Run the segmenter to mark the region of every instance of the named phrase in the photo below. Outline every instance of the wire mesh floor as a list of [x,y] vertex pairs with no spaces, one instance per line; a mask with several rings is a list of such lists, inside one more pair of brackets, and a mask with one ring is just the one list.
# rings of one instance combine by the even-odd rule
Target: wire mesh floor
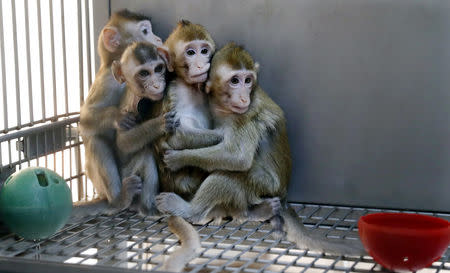
[[[158,270],[166,257],[178,247],[178,240],[168,229],[165,217],[142,217],[128,211],[112,216],[99,216],[88,218],[82,223],[66,225],[64,229],[48,239],[40,242],[26,241],[0,229],[0,257],[5,257],[11,260],[22,258],[22,259],[85,265],[99,265],[116,268],[125,268],[141,270]],[[270,223],[246,222],[239,224],[229,221],[219,225],[195,226],[201,235],[202,249],[200,256],[189,263],[185,268],[185,272],[329,272],[382,272],[387,270],[375,263],[371,257],[339,256],[320,253],[297,248],[294,244],[283,240],[274,240],[271,235]],[[342,238],[350,240],[358,240],[357,221],[363,215],[387,210],[302,204],[291,204],[307,227],[314,229],[330,238]],[[447,250],[443,257],[428,268],[419,272],[441,272],[450,273],[450,250]],[[450,214],[444,213],[419,213],[431,215],[450,220]]]

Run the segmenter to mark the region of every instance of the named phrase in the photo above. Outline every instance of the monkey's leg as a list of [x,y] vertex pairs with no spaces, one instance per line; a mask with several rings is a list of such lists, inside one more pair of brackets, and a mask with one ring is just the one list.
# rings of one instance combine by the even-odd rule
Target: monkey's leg
[[202,182],[207,176],[207,173],[197,168],[186,168],[174,173],[174,192],[180,195],[185,199],[190,200],[193,196]]
[[275,198],[268,198],[264,199],[261,203],[250,207],[247,213],[248,219],[248,220],[255,221],[265,221],[271,219],[272,217],[280,214],[281,207],[281,203],[279,198],[277,197],[273,197]]
[[127,208],[131,205],[133,200],[135,196],[139,196],[142,191],[142,180],[139,176],[135,175],[125,177],[122,181],[122,188],[118,197],[115,198],[111,203],[111,209],[106,212],[108,214],[113,214]]
[[106,197],[109,203],[110,203],[119,196],[122,184],[116,160],[110,144],[106,141],[96,136],[92,136],[87,138],[84,138],[85,144],[86,168],[88,177],[90,178],[93,183],[95,188],[99,193],[102,196]]
[[155,215],[157,211],[155,204],[155,197],[158,192],[159,188],[159,182],[158,171],[155,159],[153,154],[150,149],[146,149],[142,154],[143,161],[141,162],[143,167],[140,175],[141,175],[143,182],[143,189],[141,194],[140,203],[140,207],[139,211],[142,216],[150,215]]
[[242,174],[232,174],[224,172],[216,172],[209,175],[202,183],[200,187],[195,194],[191,202],[187,202],[177,195],[173,193],[162,193],[158,195],[156,200],[158,209],[162,212],[183,217],[188,219],[193,222],[201,222],[212,209],[217,206],[221,206],[228,210],[228,209],[247,210],[248,206],[247,202],[246,191],[242,186]]
[[193,128],[188,128],[184,127],[177,130],[175,134],[168,139],[168,144],[171,148],[176,150],[187,149],[194,149],[211,146],[220,143],[223,139],[223,134],[220,132],[214,130]]

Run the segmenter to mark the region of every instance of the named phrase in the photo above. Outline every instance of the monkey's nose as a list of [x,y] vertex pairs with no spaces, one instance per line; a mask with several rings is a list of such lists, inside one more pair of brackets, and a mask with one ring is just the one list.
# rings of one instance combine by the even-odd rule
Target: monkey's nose
[[243,98],[241,98],[241,102],[243,103],[247,103],[247,99]]
[[156,89],[159,89],[160,85],[155,85],[154,83],[153,87]]

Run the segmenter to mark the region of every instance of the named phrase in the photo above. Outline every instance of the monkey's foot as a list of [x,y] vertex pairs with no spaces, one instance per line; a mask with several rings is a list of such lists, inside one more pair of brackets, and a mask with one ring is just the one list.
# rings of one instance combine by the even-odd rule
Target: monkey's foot
[[201,180],[194,177],[184,175],[177,177],[175,180],[175,185],[177,185],[179,193],[186,194],[195,193],[199,185],[199,182],[201,182]]
[[149,207],[143,204],[139,207],[139,215],[143,217],[149,216],[153,216],[158,214],[158,212],[157,208],[153,205]]
[[280,213],[281,207],[281,203],[279,198],[277,197],[273,197],[275,198],[267,198],[263,200],[263,202],[250,208],[248,212],[248,219],[254,221],[265,221],[272,218],[275,215],[279,215]]
[[279,215],[274,215],[270,220],[271,225],[273,230],[272,235],[273,238],[276,239],[281,239],[285,236],[285,232],[283,231],[284,219]]
[[190,204],[174,193],[167,192],[163,192],[156,196],[156,206],[159,211],[164,214],[168,214],[176,216],[180,216],[184,218],[189,218],[192,214],[192,209]]
[[136,195],[140,195],[142,191],[142,179],[138,176],[134,175],[130,175],[132,176],[127,177],[122,180],[121,198],[121,202],[122,209],[128,208],[131,204],[133,200],[133,199]]

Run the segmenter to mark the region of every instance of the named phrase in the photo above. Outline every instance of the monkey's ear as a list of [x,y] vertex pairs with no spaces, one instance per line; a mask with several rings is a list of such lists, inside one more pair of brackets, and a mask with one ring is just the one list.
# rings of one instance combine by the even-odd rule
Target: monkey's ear
[[112,26],[105,26],[102,31],[102,38],[104,46],[109,52],[115,52],[118,48],[120,46],[120,42],[121,36],[117,28]]
[[116,60],[114,60],[112,64],[112,72],[114,77],[116,81],[120,83],[124,83],[125,81],[121,67],[120,61]]
[[158,47],[157,50],[160,56],[164,61],[166,65],[167,69],[169,72],[173,72],[174,71],[170,57],[170,55],[167,48],[165,47]]
[[211,90],[211,85],[212,85],[211,81],[207,80],[209,81],[206,82],[205,89],[206,94],[209,94]]
[[259,72],[260,64],[257,62],[255,62],[254,65],[254,69],[257,74]]

